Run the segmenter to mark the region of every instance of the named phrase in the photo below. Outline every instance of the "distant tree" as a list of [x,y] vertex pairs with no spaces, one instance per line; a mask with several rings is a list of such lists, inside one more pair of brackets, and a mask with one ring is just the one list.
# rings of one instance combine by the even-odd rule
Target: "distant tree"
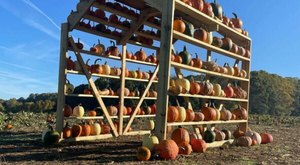
[[2,103],[0,103],[0,112],[5,110],[5,109]]

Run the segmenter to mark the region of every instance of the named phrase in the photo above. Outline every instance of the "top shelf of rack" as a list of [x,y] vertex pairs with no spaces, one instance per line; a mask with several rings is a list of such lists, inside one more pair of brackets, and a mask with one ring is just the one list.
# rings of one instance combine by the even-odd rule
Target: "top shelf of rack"
[[[224,36],[226,35],[227,36],[231,38],[234,42],[239,43],[247,44],[252,41],[251,40],[248,36],[246,36],[235,30],[227,26],[220,21],[208,16],[205,14],[193,8],[179,0],[175,0],[175,16],[179,16],[190,22],[191,22],[196,26],[194,27],[199,27],[203,24],[204,24],[210,27],[211,26],[216,27],[217,25],[217,32]],[[136,9],[142,10],[150,7],[144,0],[126,1],[128,0],[116,0]]]

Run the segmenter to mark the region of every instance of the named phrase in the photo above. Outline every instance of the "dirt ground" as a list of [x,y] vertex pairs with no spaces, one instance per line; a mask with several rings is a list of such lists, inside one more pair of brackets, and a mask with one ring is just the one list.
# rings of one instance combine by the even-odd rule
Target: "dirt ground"
[[217,164],[221,165],[234,164],[267,164],[300,164],[300,124],[295,124],[291,125],[287,124],[259,124],[252,122],[250,125],[252,129],[261,132],[265,130],[272,134],[274,138],[274,142],[270,144],[261,145],[250,147],[234,147],[224,150],[217,148],[208,149],[204,154],[194,153],[188,156],[180,156],[174,161],[167,161],[155,159],[145,162],[137,161],[135,156],[137,147],[141,145],[142,136],[127,137],[89,142],[65,143],[50,147],[45,147],[41,141],[41,132],[36,130],[24,129],[19,129],[5,130],[0,132],[0,164],[73,164],[206,164]]

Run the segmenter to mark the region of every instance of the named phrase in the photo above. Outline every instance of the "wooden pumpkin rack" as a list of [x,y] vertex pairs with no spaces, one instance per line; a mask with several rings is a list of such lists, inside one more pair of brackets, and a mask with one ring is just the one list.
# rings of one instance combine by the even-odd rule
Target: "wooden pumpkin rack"
[[[135,118],[143,117],[155,117],[156,120],[154,133],[161,139],[166,139],[167,135],[167,126],[186,126],[228,124],[239,124],[239,128],[245,131],[247,127],[248,120],[214,121],[190,122],[180,122],[168,123],[166,114],[168,109],[170,72],[172,68],[182,69],[211,76],[216,76],[228,79],[236,80],[241,82],[241,87],[247,92],[249,97],[250,76],[244,78],[227,75],[170,61],[173,45],[178,39],[190,44],[207,50],[207,61],[210,61],[212,52],[240,61],[244,70],[249,74],[250,66],[250,58],[244,57],[198,40],[194,38],[172,30],[173,25],[174,15],[179,16],[188,21],[193,23],[195,27],[200,27],[206,25],[207,29],[224,36],[230,37],[234,42],[244,46],[250,50],[251,46],[251,39],[227,26],[215,19],[210,17],[178,0],[166,0],[162,1],[156,0],[137,0],[133,1],[123,0],[115,0],[118,2],[129,7],[140,11],[139,17],[135,17],[123,12],[99,3],[95,0],[81,0],[77,5],[77,11],[73,12],[69,15],[67,23],[62,24],[61,33],[61,44],[59,74],[57,113],[56,129],[62,133],[64,121],[70,119],[101,119],[106,118],[112,130],[112,134],[107,134],[95,136],[79,137],[66,140],[69,141],[92,140],[115,137],[122,135],[126,135],[149,134],[150,130],[140,130],[133,132],[128,131]],[[121,57],[100,55],[86,50],[78,50],[71,35],[71,31],[79,31],[99,37],[115,40],[118,45],[122,45]],[[66,97],[92,97],[96,98],[105,116],[75,118],[75,117],[64,118],[63,111],[66,101]],[[107,58],[121,61],[122,74],[120,77],[116,76],[92,74],[85,69],[82,54],[86,54],[103,58]],[[93,91],[94,95],[74,94],[67,94],[65,86],[67,74],[80,74],[85,76]],[[135,45],[155,50],[157,54],[161,54],[158,58],[160,64],[156,64],[129,59],[126,59],[126,51],[128,45]],[[98,92],[92,77],[101,77],[119,79],[121,82],[121,92],[120,96],[101,96]],[[145,99],[157,99],[155,98],[147,98],[145,93],[149,91],[152,84],[157,82],[153,79],[158,75],[158,84],[157,108],[156,115],[137,115],[138,109],[142,104]],[[152,77],[148,80],[136,79],[125,77],[125,69],[127,63],[133,63],[155,67]],[[87,14],[91,7],[100,9],[106,12],[112,13],[132,21],[130,28],[121,25],[106,21]],[[123,33],[121,38],[81,26],[78,23],[83,19],[120,29]],[[124,96],[125,80],[136,81],[142,81],[148,83],[144,92],[140,97],[128,97]],[[226,101],[232,101],[239,102],[243,108],[249,110],[249,99],[243,99],[231,98],[186,94],[180,94],[177,96],[188,98],[210,99]],[[120,111],[118,116],[110,116],[103,101],[103,98],[120,99]],[[67,70],[66,63],[69,51],[73,51],[78,61],[83,69],[83,73],[75,71]],[[124,99],[138,99],[138,103],[131,116],[123,116]],[[160,42],[160,46],[151,46],[131,40],[133,34],[149,38],[154,40]],[[142,32],[137,30],[143,25],[160,30],[160,37]],[[161,18],[161,26],[157,25],[146,20],[153,16]],[[212,147],[222,145],[225,141],[208,144]],[[119,124],[117,130],[113,123],[112,119],[117,119]],[[127,123],[124,128],[124,119],[129,119]]]

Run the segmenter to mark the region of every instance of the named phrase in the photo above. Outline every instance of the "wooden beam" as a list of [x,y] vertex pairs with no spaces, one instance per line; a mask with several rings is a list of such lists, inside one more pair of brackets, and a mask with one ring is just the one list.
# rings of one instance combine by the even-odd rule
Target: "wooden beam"
[[64,116],[63,114],[65,102],[65,96],[66,90],[65,86],[66,80],[66,64],[68,41],[68,25],[67,23],[63,23],[61,26],[61,32],[60,51],[60,59],[59,68],[58,87],[57,107],[56,114],[56,129],[62,136],[62,132],[64,125]]
[[163,11],[162,4],[161,0],[145,0],[145,1],[149,6],[153,7],[161,12],[163,12],[162,9]]
[[133,112],[132,116],[131,116],[129,121],[126,127],[125,128],[123,133],[126,134],[132,123],[135,118],[139,108],[140,108],[140,107],[142,103],[145,98],[145,97],[151,86],[157,74],[159,69],[159,65],[158,65],[155,70],[151,78],[150,79],[149,83],[148,83],[146,88],[143,93],[136,107]]
[[104,103],[100,95],[99,94],[98,90],[95,84],[93,79],[92,79],[91,75],[87,69],[86,70],[85,64],[81,56],[81,55],[78,50],[72,37],[70,37],[69,40],[76,56],[77,57],[77,61],[79,62],[84,73],[90,85],[97,100],[99,104],[102,109],[105,116],[113,132],[114,136],[119,136],[119,135],[110,116]]
[[160,91],[158,92],[157,107],[155,127],[154,133],[159,139],[160,140],[166,139],[167,130],[166,132],[167,124],[167,115],[166,115],[168,108],[168,104],[169,100],[168,92],[170,77],[171,60],[173,33],[173,25],[175,6],[175,0],[165,0],[160,2],[163,9],[162,14],[161,34],[160,53],[159,62],[160,68],[158,76],[159,81],[158,84],[158,88]]
[[123,45],[122,48],[122,61],[121,65],[122,70],[121,79],[121,83],[120,90],[121,88],[120,99],[120,103],[119,108],[120,106],[119,113],[119,126],[118,130],[120,135],[124,134],[123,133],[123,116],[124,100],[124,96],[125,82],[125,78],[126,62],[126,45]]
[[80,1],[77,5],[77,11],[75,12],[72,11],[70,15],[68,17],[69,29],[71,32],[74,28],[79,22],[86,13],[90,8],[95,1],[96,0],[80,0]]
[[158,13],[152,8],[147,8],[149,9],[142,10],[140,16],[137,21],[132,21],[130,29],[127,31],[123,38],[122,37],[120,41],[118,41],[118,44],[123,45],[127,42],[130,38],[140,27],[145,21],[147,21],[148,18],[151,17],[152,13]]

